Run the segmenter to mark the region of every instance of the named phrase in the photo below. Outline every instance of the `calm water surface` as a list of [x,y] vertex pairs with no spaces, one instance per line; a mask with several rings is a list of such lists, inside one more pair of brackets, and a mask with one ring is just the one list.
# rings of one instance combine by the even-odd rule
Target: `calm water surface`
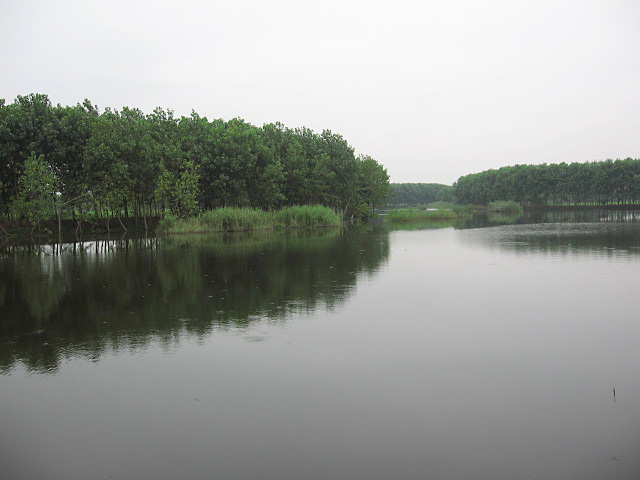
[[605,218],[606,222],[517,225],[483,228],[305,234],[86,243],[54,256],[46,247],[38,255],[18,250],[0,256],[0,478],[12,479],[506,479],[640,479],[640,320],[638,312],[640,285],[640,223]]

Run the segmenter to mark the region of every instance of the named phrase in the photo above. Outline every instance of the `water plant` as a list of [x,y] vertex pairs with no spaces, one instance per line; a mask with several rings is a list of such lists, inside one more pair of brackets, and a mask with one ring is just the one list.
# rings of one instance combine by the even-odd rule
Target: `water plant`
[[444,209],[440,210],[425,210],[414,208],[407,208],[405,209],[398,209],[390,211],[387,216],[387,219],[392,222],[396,222],[431,219],[446,219],[455,217],[453,210]]
[[386,217],[389,222],[400,222],[424,220],[449,220],[463,217],[469,213],[466,207],[460,206],[460,208],[456,207],[452,208],[444,209],[425,209],[411,208],[390,210]]
[[228,207],[205,211],[194,217],[181,219],[168,214],[158,225],[158,231],[165,233],[193,233],[216,232],[234,232],[263,230],[325,227],[342,225],[342,217],[331,209],[320,205],[309,205],[305,206],[294,206],[272,211],[248,208],[232,208]]

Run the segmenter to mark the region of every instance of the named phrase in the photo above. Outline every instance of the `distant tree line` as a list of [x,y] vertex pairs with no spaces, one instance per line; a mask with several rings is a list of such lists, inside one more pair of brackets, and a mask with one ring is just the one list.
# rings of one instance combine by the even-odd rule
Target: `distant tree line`
[[640,159],[629,158],[597,162],[530,165],[518,165],[489,170],[460,177],[454,185],[455,196],[460,204],[487,204],[492,201],[503,200],[512,200],[522,204],[542,206],[546,205],[617,204],[640,204]]
[[53,106],[46,94],[30,94],[18,97],[11,105],[0,99],[0,216],[6,219],[24,218],[33,224],[61,213],[79,220],[90,214],[102,218],[136,217],[145,220],[168,211],[183,217],[194,215],[201,210],[230,206],[270,209],[293,205],[321,204],[352,218],[369,215],[374,205],[384,202],[389,192],[387,171],[376,160],[366,155],[355,156],[354,150],[343,137],[326,129],[320,135],[307,128],[290,129],[277,122],[257,127],[238,118],[226,121],[221,119],[209,120],[193,112],[190,116],[175,118],[172,111],[158,108],[148,115],[135,108],[123,107],[120,111],[108,108],[101,112],[88,100],[74,106]]
[[419,205],[431,203],[438,201],[452,202],[454,199],[453,187],[447,185],[435,183],[390,183],[391,191],[391,195],[387,203],[390,205]]

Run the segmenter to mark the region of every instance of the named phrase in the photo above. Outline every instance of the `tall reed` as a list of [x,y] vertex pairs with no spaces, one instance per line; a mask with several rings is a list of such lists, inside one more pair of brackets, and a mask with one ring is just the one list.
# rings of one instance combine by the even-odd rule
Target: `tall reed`
[[387,215],[387,220],[391,222],[400,222],[420,220],[441,220],[458,218],[461,215],[452,209],[424,210],[415,208],[409,208],[405,209],[398,209],[389,211]]
[[342,225],[342,218],[331,209],[320,205],[309,205],[307,206],[293,206],[274,211],[267,211],[258,209],[226,207],[203,212],[194,217],[182,219],[168,214],[158,225],[158,231],[168,233],[234,232],[277,229],[310,228]]

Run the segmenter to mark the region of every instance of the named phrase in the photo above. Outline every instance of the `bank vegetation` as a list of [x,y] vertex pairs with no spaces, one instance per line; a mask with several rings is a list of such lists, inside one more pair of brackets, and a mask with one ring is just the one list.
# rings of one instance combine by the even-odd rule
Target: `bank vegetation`
[[[170,216],[181,221],[193,218],[195,223],[208,224],[226,216],[228,211],[216,214],[208,211],[232,208],[239,219],[252,215],[270,217],[270,212],[288,207],[322,205],[339,217],[351,221],[371,217],[375,205],[385,202],[389,192],[388,174],[382,165],[369,155],[358,155],[342,136],[329,130],[318,133],[304,127],[291,129],[277,122],[257,127],[239,118],[209,120],[195,112],[188,116],[175,117],[172,111],[160,108],[147,115],[137,108],[123,107],[120,111],[108,107],[101,111],[88,100],[73,106],[52,105],[48,97],[42,94],[19,95],[11,105],[0,99],[0,227],[6,229],[19,222],[27,223],[33,231],[45,221],[75,220],[79,229],[88,221],[123,230],[132,218],[147,230],[151,218]],[[287,226],[304,220],[290,220],[283,212],[276,223]]]

